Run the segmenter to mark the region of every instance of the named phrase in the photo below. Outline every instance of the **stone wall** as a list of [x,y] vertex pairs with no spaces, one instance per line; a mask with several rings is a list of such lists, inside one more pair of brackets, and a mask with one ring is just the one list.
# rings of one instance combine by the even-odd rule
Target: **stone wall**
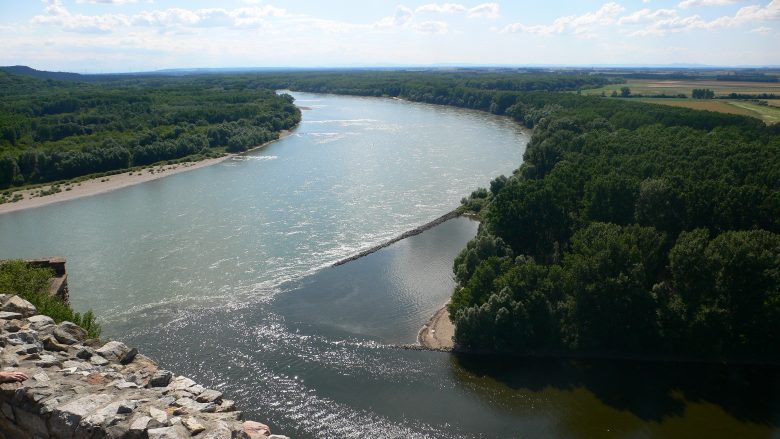
[[54,256],[56,257],[29,259],[25,260],[29,266],[37,268],[49,268],[55,271],[55,276],[50,279],[50,283],[49,294],[58,297],[65,302],[69,302],[69,294],[67,280],[67,273],[65,268],[66,260],[64,257]]
[[55,323],[51,318],[37,314],[33,305],[17,296],[0,295],[0,365],[4,369],[24,372],[29,378],[21,383],[0,383],[0,439],[79,439],[108,438],[149,439],[187,438],[216,439],[285,439],[285,436],[271,435],[267,425],[251,421],[242,421],[242,416],[233,403],[216,390],[207,389],[190,379],[159,368],[155,362],[120,342],[90,340],[83,329],[70,322]]

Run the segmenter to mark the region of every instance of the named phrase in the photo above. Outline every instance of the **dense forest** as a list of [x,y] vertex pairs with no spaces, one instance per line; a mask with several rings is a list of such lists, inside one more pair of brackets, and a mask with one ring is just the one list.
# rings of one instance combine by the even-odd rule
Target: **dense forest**
[[278,95],[242,78],[209,76],[174,78],[146,78],[85,83],[44,80],[0,71],[0,188],[68,179],[90,174],[114,171],[176,159],[196,159],[231,152],[238,152],[277,138],[280,130],[292,128],[300,121],[300,113],[289,95]]
[[[483,220],[480,230],[455,261],[454,270],[458,285],[448,308],[456,327],[456,340],[464,349],[541,355],[564,354],[711,359],[780,360],[780,331],[774,326],[780,317],[780,130],[748,117],[561,93],[526,91],[524,78],[500,83],[489,77],[448,75],[362,73],[352,77],[303,74],[264,80],[297,90],[400,97],[411,100],[472,108],[506,115],[535,130],[522,166],[509,177],[502,176],[464,201],[464,208],[479,212]],[[544,80],[532,80],[542,90],[561,90],[592,85],[604,79],[550,76]]]

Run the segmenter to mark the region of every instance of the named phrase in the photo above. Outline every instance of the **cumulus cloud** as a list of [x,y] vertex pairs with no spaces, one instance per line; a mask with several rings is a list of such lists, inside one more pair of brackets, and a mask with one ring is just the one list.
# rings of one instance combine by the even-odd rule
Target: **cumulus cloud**
[[128,19],[125,15],[117,14],[89,15],[75,14],[71,14],[65,7],[62,0],[44,0],[45,7],[44,9],[45,15],[40,15],[33,17],[32,24],[57,25],[61,26],[65,31],[97,33],[105,33],[109,32],[116,27],[128,24]]
[[594,36],[594,28],[608,26],[615,23],[618,17],[626,8],[616,3],[612,2],[604,4],[598,11],[590,12],[577,16],[573,15],[560,17],[555,20],[550,25],[525,25],[521,23],[517,23],[511,24],[503,28],[501,32],[522,32],[543,35],[551,35],[569,33],[580,35]]
[[96,4],[109,4],[120,5],[124,4],[137,3],[138,0],[76,0],[76,3],[83,4],[83,3]]
[[729,5],[737,3],[744,0],[684,0],[677,6],[683,9],[691,8],[696,7],[721,6]]
[[711,20],[705,20],[700,15],[680,16],[676,10],[661,10],[651,11],[646,9],[621,18],[618,24],[625,25],[633,25],[642,24],[642,28],[630,33],[631,36],[664,36],[668,34],[696,30],[710,30],[735,27],[775,20],[780,20],[780,0],[773,0],[765,6],[750,6],[742,7],[733,16],[724,16]]
[[418,7],[415,11],[417,13],[444,13],[448,14],[459,13],[465,13],[470,18],[484,18],[495,19],[500,16],[500,6],[496,3],[483,3],[470,8],[462,4],[456,3],[445,3],[441,4],[437,3],[430,3]]

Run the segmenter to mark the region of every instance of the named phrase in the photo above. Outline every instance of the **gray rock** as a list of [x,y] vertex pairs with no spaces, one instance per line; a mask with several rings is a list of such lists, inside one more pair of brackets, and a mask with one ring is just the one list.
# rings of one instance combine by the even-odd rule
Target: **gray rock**
[[0,310],[3,311],[18,313],[24,317],[28,317],[37,314],[37,310],[34,305],[22,298],[18,296],[12,296],[4,302]]
[[86,339],[87,333],[84,329],[73,323],[65,321],[56,326],[53,332],[53,334],[59,342],[69,345],[76,344]]
[[43,339],[43,348],[49,351],[60,352],[64,352],[68,350],[68,345],[59,343],[57,342],[56,338],[50,336]]
[[148,439],[180,439],[185,437],[189,437],[189,433],[180,428],[175,426],[161,428],[151,429],[147,431]]
[[168,388],[172,390],[185,390],[195,385],[195,382],[189,378],[181,376],[178,376],[169,383]]
[[232,439],[232,431],[227,424],[221,421],[217,421],[215,424],[213,429],[205,434],[202,439]]
[[168,386],[171,380],[173,375],[171,371],[165,370],[159,370],[150,378],[149,385],[152,387],[164,387]]
[[36,331],[28,330],[26,331],[20,331],[13,333],[5,335],[4,339],[5,338],[8,344],[14,345],[35,344],[39,343],[38,337],[38,333]]
[[35,360],[35,365],[39,367],[46,368],[57,366],[61,365],[61,360],[51,355],[41,355],[39,360]]
[[0,311],[0,320],[10,320],[19,319],[23,318],[22,314],[16,312]]
[[50,421],[51,434],[56,437],[71,437],[73,432],[83,419],[100,408],[109,404],[113,397],[107,394],[88,394],[57,407],[53,412]]
[[22,344],[24,345],[15,346],[8,351],[20,355],[36,353],[40,352],[40,347],[36,344]]
[[201,393],[196,397],[196,401],[201,403],[210,402],[216,402],[222,398],[222,393],[212,389],[207,389]]
[[96,355],[90,358],[90,363],[96,366],[104,366],[109,364],[109,361],[104,358]]
[[137,407],[138,405],[138,401],[134,401],[130,400],[132,401],[122,401],[117,410],[117,413],[124,414],[132,413]]
[[136,348],[130,348],[123,343],[118,341],[110,341],[94,352],[110,361],[125,364],[129,363],[134,359],[138,352]]
[[233,400],[223,399],[222,401],[217,408],[217,412],[221,413],[222,412],[231,412],[235,410],[235,403]]
[[152,418],[148,416],[140,416],[134,420],[130,426],[130,431],[142,431],[146,429]]
[[27,318],[31,329],[39,330],[39,329],[49,325],[54,325],[55,323],[51,317],[43,315],[34,315]]
[[197,419],[191,416],[182,418],[182,425],[189,431],[191,435],[196,435],[204,431],[205,431],[205,426]]
[[149,413],[152,419],[160,424],[164,426],[168,424],[168,416],[166,412],[162,410],[158,409],[154,407],[149,407]]
[[80,347],[77,347],[76,357],[78,358],[87,360],[91,358],[94,354],[94,350],[91,348],[83,346],[78,346]]

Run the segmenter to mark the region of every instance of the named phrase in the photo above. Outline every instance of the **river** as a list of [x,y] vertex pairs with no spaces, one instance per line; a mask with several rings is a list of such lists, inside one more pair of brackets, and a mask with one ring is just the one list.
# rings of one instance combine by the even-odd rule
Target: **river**
[[780,422],[780,382],[776,368],[596,361],[530,360],[474,357],[399,349],[396,344],[412,343],[420,326],[449,296],[453,287],[451,268],[453,258],[478,229],[475,221],[458,218],[345,265],[329,268],[332,263],[394,237],[452,210],[464,195],[519,166],[529,135],[510,120],[478,112],[384,99],[293,93],[303,110],[303,124],[290,136],[244,157],[105,194],[0,216],[0,258],[60,255],[67,257],[72,301],[77,310],[93,308],[100,317],[106,335],[136,346],[163,366],[225,392],[250,418],[268,421],[274,430],[297,438],[334,438],[689,437],[774,437]]

